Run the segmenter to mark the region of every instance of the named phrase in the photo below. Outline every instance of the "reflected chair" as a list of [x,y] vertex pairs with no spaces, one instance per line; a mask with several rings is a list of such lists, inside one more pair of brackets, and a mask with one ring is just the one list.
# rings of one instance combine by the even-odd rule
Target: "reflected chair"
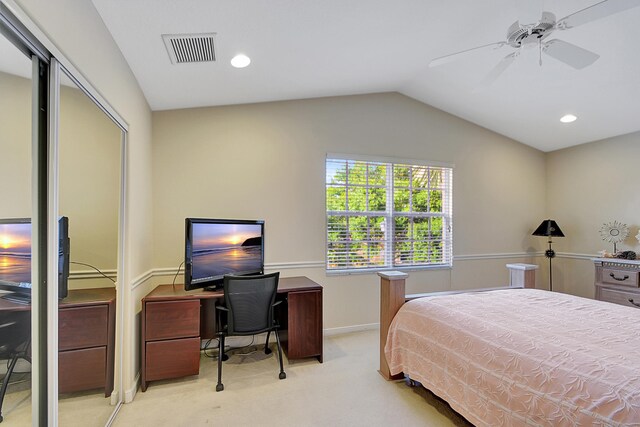
[[[224,387],[221,380],[222,376],[222,362],[229,358],[224,352],[225,336],[247,336],[267,332],[267,336],[264,350],[265,354],[272,353],[268,346],[270,334],[274,332],[277,345],[280,369],[279,378],[284,380],[287,376],[283,368],[282,351],[278,333],[278,325],[274,316],[274,307],[281,303],[275,301],[279,277],[279,272],[270,274],[246,276],[238,276],[228,275],[224,276],[224,305],[216,307],[219,315],[218,322],[219,328],[218,379],[216,391],[222,391]],[[222,318],[221,313],[226,313],[226,321]]]
[[0,389],[0,423],[3,419],[2,412],[2,407],[7,389],[18,359],[23,359],[31,363],[30,352],[30,333],[31,335],[30,320],[31,314],[29,310],[19,311],[12,311],[9,310],[0,312],[0,360],[8,360],[7,372],[2,380],[2,385]]

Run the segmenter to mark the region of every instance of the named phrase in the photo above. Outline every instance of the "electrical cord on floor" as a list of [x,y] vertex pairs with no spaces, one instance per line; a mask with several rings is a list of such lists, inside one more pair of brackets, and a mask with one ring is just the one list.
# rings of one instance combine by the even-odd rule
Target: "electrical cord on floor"
[[[217,338],[212,338],[207,341],[202,349],[203,352],[206,357],[214,359],[217,359],[218,356],[217,353],[213,354],[208,354],[206,350],[217,350],[217,346],[209,348],[209,344],[215,339],[218,342]],[[236,350],[240,350],[248,348],[255,345],[255,335],[253,335],[251,343],[244,346],[237,347],[233,347],[225,346],[225,354],[229,351]],[[257,349],[251,352],[243,353],[239,353],[235,352],[234,355],[245,356],[253,354],[259,351]]]
[[[216,338],[211,338],[206,342],[204,346],[201,350],[205,356],[206,357],[214,359],[218,358],[217,357],[217,353],[215,354],[209,354],[208,355],[207,350],[217,350],[218,344],[218,339]],[[216,343],[215,347],[209,348],[210,343],[215,339]]]
[[[234,348],[231,348],[231,350],[239,350],[248,348],[254,345],[255,341],[255,334],[254,336],[253,334],[251,343],[245,346],[238,347]],[[256,348],[256,350],[246,353],[233,353],[236,355],[245,356],[253,354],[257,352],[258,351]]]

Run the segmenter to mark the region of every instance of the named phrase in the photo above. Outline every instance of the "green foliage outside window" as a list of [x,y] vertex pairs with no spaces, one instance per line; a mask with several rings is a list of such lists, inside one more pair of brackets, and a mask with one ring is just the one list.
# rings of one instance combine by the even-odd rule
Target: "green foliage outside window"
[[[327,269],[346,269],[388,266],[409,266],[445,263],[445,228],[443,197],[447,188],[444,175],[451,170],[422,166],[397,165],[361,161],[327,160],[326,200],[327,204]],[[389,256],[385,249],[391,244]]]

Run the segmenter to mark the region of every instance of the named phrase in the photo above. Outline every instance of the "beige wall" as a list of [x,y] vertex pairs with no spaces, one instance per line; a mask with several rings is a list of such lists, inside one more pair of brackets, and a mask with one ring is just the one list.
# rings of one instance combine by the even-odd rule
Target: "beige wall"
[[[31,186],[31,81],[27,79],[0,72],[0,196],[3,200],[0,204],[0,218],[27,218],[31,216],[32,193]],[[28,63],[26,56],[24,60]]]
[[[454,257],[454,269],[410,273],[409,292],[494,286],[508,283],[508,275],[504,263],[534,260],[523,255],[540,249],[542,243],[529,235],[545,214],[545,157],[543,153],[396,93],[377,94],[222,107],[153,112],[153,146],[154,266],[176,269],[184,257],[184,217],[265,219],[265,260],[267,268],[281,270],[283,275],[305,274],[325,286],[324,327],[331,329],[378,323],[378,298],[377,277],[373,274],[327,277],[324,270],[325,250],[324,160],[327,152],[350,153],[454,163]],[[520,258],[504,258],[504,254],[521,254]],[[295,263],[303,263],[307,268],[296,268]],[[165,280],[172,280],[169,272]]]
[[112,283],[86,266],[73,263],[89,264],[106,273],[113,275],[117,268],[118,238],[118,227],[120,196],[121,130],[86,95],[75,87],[62,85],[60,99],[59,142],[59,214],[69,218],[69,236],[71,240],[70,265],[70,288],[111,287]]
[[558,239],[554,246],[562,257],[554,261],[554,289],[588,297],[594,297],[594,267],[589,258],[602,250],[613,251],[612,244],[601,240],[599,232],[601,225],[616,220],[627,224],[630,228],[630,235],[623,243],[618,245],[618,250],[632,250],[640,253],[640,245],[635,238],[640,224],[640,194],[638,190],[640,150],[640,132],[556,151],[547,154],[547,203],[549,207],[549,214],[557,220],[566,237]]

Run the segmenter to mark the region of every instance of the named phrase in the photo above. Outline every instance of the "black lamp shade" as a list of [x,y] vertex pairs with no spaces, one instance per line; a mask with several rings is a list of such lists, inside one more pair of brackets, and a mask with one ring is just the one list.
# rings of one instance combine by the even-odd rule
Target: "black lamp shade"
[[563,233],[555,221],[550,219],[546,219],[548,220],[544,220],[532,234],[532,235],[537,236],[565,237]]

